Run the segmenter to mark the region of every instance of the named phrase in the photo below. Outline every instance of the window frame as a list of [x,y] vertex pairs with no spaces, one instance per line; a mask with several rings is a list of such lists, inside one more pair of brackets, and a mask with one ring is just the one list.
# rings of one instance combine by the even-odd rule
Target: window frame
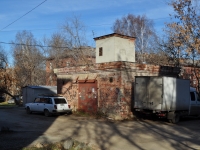
[[99,47],[99,56],[103,56],[103,47]]

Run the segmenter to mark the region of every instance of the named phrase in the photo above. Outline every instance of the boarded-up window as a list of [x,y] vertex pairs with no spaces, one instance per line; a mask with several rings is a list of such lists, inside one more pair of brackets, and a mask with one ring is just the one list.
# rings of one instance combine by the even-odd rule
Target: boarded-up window
[[101,46],[99,49],[99,56],[103,56],[103,48]]

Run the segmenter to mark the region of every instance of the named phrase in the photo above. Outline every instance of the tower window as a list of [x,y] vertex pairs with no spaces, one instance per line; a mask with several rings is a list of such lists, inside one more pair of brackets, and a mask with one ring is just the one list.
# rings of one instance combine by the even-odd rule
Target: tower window
[[101,46],[99,49],[99,56],[103,56],[103,48]]

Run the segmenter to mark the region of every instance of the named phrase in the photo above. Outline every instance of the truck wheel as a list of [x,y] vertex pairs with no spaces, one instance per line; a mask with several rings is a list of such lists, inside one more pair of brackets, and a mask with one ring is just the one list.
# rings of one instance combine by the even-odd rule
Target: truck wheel
[[26,110],[27,114],[31,114],[33,112],[31,112],[29,107],[27,107]]
[[174,113],[173,119],[172,117],[171,122],[175,124],[179,122],[180,118],[180,116],[177,112],[175,115]]
[[48,117],[50,116],[50,112],[46,109],[44,110],[44,114],[47,118]]

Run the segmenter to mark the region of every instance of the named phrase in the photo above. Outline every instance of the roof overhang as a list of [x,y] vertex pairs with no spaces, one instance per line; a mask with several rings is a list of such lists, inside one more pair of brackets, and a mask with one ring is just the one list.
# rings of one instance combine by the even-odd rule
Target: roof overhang
[[99,40],[112,37],[118,37],[126,39],[135,40],[136,38],[137,37],[133,37],[129,36],[116,33],[111,33],[113,34],[108,34],[103,36],[95,37],[94,40]]

